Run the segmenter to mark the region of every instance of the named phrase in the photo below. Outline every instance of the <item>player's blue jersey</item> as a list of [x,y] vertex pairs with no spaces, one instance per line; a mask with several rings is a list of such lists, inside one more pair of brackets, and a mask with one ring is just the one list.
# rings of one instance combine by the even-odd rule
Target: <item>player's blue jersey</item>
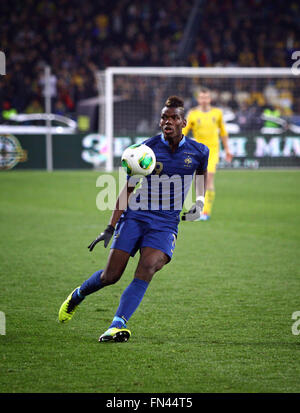
[[153,150],[156,156],[156,166],[152,174],[142,178],[140,186],[130,197],[128,208],[124,212],[123,217],[150,222],[153,229],[164,230],[170,230],[177,233],[177,229],[183,204],[192,182],[194,173],[196,170],[203,174],[206,171],[208,162],[209,150],[206,146],[187,137],[183,136],[176,151],[172,152],[168,143],[164,138],[162,133],[143,142]]

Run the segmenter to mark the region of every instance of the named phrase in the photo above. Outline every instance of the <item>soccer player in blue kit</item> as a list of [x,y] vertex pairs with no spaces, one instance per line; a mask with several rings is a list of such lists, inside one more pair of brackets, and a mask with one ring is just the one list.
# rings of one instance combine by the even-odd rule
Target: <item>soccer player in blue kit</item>
[[[199,218],[204,204],[209,151],[206,146],[182,135],[182,130],[186,125],[183,100],[176,96],[169,96],[161,112],[160,125],[162,133],[143,142],[154,151],[156,158],[156,166],[152,174],[142,178],[142,184],[138,191],[133,193],[137,184],[128,179],[118,198],[108,226],[88,247],[91,252],[98,242],[103,241],[105,249],[114,235],[107,264],[104,269],[97,271],[70,294],[61,306],[59,312],[59,321],[63,323],[68,322],[73,316],[75,311],[86,296],[115,283],[120,279],[126,268],[129,258],[139,250],[140,256],[133,280],[122,293],[117,310],[110,326],[99,338],[100,342],[112,341],[119,342],[127,341],[130,337],[131,333],[126,324],[140,304],[149,285],[155,273],[171,260],[175,246],[183,203],[194,177],[196,196],[196,202],[189,211],[182,214],[182,219],[191,221]],[[169,190],[163,189],[163,184],[169,180]]]

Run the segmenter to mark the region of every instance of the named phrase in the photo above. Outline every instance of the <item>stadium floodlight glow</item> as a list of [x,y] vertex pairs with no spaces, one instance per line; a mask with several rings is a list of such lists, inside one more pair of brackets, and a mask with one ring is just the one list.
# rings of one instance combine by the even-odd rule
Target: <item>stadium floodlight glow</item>
[[44,120],[48,120],[60,122],[65,124],[70,128],[74,129],[75,130],[77,126],[77,122],[72,119],[65,116],[55,114],[35,113],[33,114],[12,114],[9,119],[18,122],[23,122],[36,120],[37,121]]
[[[106,162],[106,171],[110,172],[114,170],[113,139],[116,136],[128,136],[130,132],[130,128],[122,127],[122,120],[134,115],[134,108],[125,102],[126,112],[121,116],[116,106],[123,100],[118,89],[116,88],[130,80],[129,92],[131,92],[130,85],[134,88],[138,87],[135,79],[139,79],[143,78],[145,83],[149,79],[159,79],[157,88],[152,88],[152,95],[145,96],[145,101],[154,100],[153,107],[154,114],[158,119],[160,108],[155,95],[161,93],[161,86],[169,83],[172,87],[163,89],[172,94],[182,94],[182,89],[176,89],[176,83],[183,79],[188,79],[190,85],[198,80],[212,84],[217,81],[219,87],[225,86],[233,94],[233,90],[230,87],[230,82],[235,79],[240,82],[251,80],[253,84],[261,82],[265,85],[268,79],[292,79],[297,81],[290,68],[274,68],[266,67],[262,68],[250,67],[215,67],[211,68],[179,67],[108,67],[104,73],[104,87],[101,93],[99,88],[99,95],[105,96],[105,126],[101,125],[102,129],[105,133],[107,145]],[[298,132],[298,127],[291,125],[289,129]],[[117,125],[122,130],[121,134],[115,130]],[[233,130],[239,131],[236,125],[232,124]],[[187,92],[184,98],[191,97]],[[248,93],[247,87],[242,92]],[[163,99],[160,99],[160,103],[163,104]],[[228,117],[232,116],[227,112]]]
[[22,114],[12,114],[9,118],[9,120],[19,123],[19,125],[0,125],[0,133],[9,133],[36,134],[46,134],[49,127],[45,126],[27,125],[20,125],[24,122],[48,121],[60,123],[63,125],[51,126],[50,129],[51,134],[75,134],[77,127],[77,122],[65,116],[54,114],[39,113],[29,114]]

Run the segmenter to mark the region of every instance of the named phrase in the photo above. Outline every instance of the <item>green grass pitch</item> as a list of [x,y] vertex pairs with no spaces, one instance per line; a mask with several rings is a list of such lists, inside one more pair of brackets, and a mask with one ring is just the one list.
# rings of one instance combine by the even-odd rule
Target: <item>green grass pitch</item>
[[216,178],[217,194],[211,222],[182,222],[179,227],[179,236],[172,262],[155,275],[140,307],[128,323],[133,335],[128,343],[98,343],[98,338],[110,324],[123,290],[131,281],[138,257],[132,258],[120,282],[89,296],[80,307],[73,320],[65,326],[57,321],[59,307],[68,294],[94,272],[105,265],[109,250],[99,244],[91,254],[86,247],[106,226],[111,211],[100,212],[96,207],[96,197],[99,190],[96,186],[97,172],[34,172],[10,171],[0,173],[1,267],[0,310],[6,316],[6,335],[0,335],[0,393],[9,393],[249,393],[300,392],[300,336],[292,334],[292,314],[300,309],[300,264],[299,260],[300,224],[300,170],[269,170],[265,171],[218,171]]

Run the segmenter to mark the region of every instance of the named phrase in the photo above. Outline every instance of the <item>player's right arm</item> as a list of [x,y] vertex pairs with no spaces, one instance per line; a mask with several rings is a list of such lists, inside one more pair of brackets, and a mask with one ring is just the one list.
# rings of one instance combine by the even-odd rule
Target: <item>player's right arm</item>
[[88,246],[89,250],[92,251],[96,244],[101,241],[104,241],[104,247],[106,248],[110,241],[114,233],[116,225],[124,211],[128,207],[129,198],[135,187],[129,185],[128,181],[124,186],[119,195],[117,199],[115,207],[113,211],[108,225],[104,231]]
[[131,186],[129,185],[129,181],[127,181],[120,193],[119,197],[117,199],[116,204],[110,219],[109,223],[114,229],[125,209],[127,209],[130,195],[134,191],[135,187],[136,186]]

